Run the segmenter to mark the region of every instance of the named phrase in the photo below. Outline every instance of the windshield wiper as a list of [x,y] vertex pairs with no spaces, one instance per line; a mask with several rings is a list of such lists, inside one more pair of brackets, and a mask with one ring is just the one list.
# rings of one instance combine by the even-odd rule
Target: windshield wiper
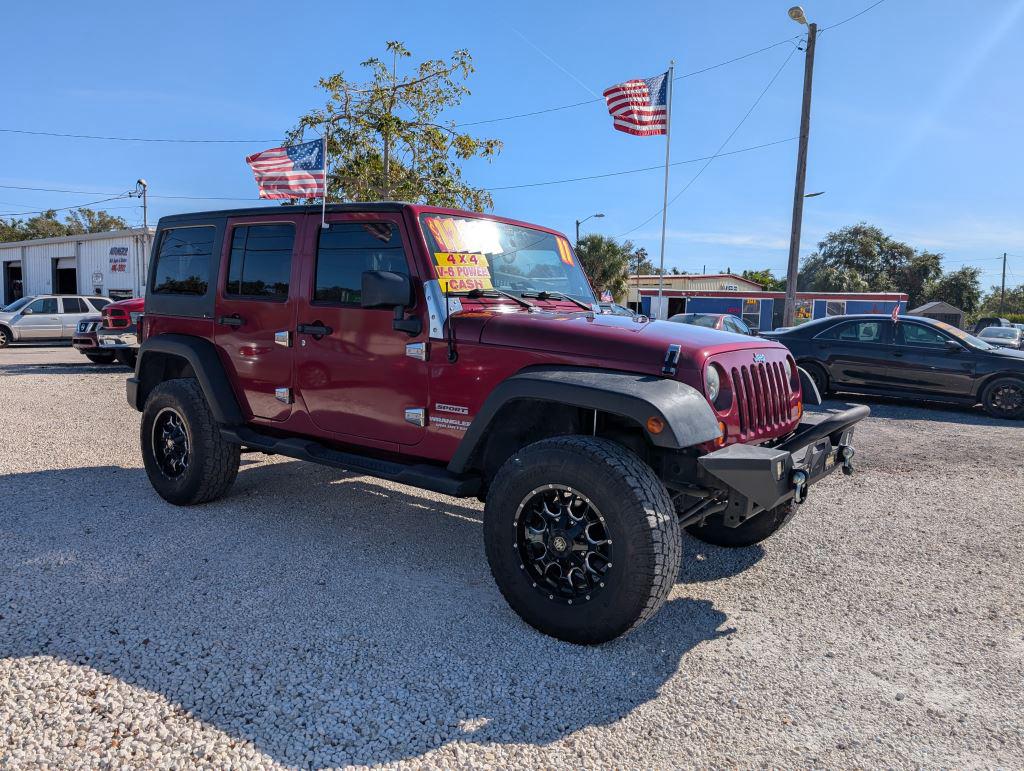
[[466,296],[470,299],[478,299],[489,294],[495,294],[510,299],[528,309],[537,309],[536,305],[503,290],[491,288],[487,290],[475,289],[467,291]]
[[521,297],[535,297],[540,300],[547,300],[551,298],[560,298],[568,300],[574,303],[585,310],[592,311],[592,307],[573,297],[565,293],[558,291],[551,291],[543,290],[539,292],[529,292],[521,293]]

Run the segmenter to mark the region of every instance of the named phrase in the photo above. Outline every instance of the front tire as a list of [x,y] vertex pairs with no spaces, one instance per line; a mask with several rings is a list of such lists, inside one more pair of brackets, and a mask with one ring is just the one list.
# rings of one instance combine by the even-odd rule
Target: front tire
[[1011,377],[1003,377],[994,381],[986,387],[982,399],[983,406],[987,413],[994,417],[1012,419],[1019,419],[1024,418],[1024,380]]
[[6,327],[0,325],[0,348],[5,348],[9,346],[12,341],[12,334],[10,330]]
[[578,644],[599,644],[624,635],[654,615],[665,601],[677,577],[680,563],[681,539],[673,505],[664,486],[651,469],[632,452],[614,442],[593,437],[567,436],[543,440],[521,449],[502,466],[491,485],[485,506],[484,529],[486,552],[494,579],[511,608],[531,626],[552,637]]
[[112,364],[114,361],[114,357],[110,354],[100,354],[86,353],[85,356],[90,361],[97,364]]
[[724,515],[720,513],[710,516],[701,523],[690,525],[686,528],[687,533],[701,541],[712,545],[729,548],[742,548],[751,546],[761,542],[772,536],[788,523],[796,513],[797,505],[790,501],[755,515],[735,528],[724,525]]
[[175,379],[161,383],[155,387],[146,400],[141,423],[141,444],[144,463],[149,480],[158,494],[166,500],[177,505],[192,505],[212,501],[225,494],[236,478],[240,462],[240,447],[224,440],[198,382],[193,379]]
[[798,364],[805,369],[817,388],[823,399],[830,393],[829,380],[828,376],[824,368],[817,364],[810,362]]
[[117,361],[121,364],[133,370],[135,369],[137,358],[137,350],[133,349],[128,349],[124,350],[117,350],[114,355]]

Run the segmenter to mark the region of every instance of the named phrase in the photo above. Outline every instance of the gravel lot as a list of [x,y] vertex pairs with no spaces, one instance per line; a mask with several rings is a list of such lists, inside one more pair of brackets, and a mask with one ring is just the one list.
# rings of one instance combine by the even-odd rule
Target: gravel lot
[[174,508],[157,497],[146,481],[137,450],[138,415],[124,402],[124,369],[89,364],[71,349],[14,348],[0,354],[0,766],[207,765],[256,766],[411,765],[520,767],[859,766],[1022,767],[1024,475],[1024,425],[992,420],[977,412],[877,402],[859,433],[858,475],[821,483],[792,525],[762,547],[729,552],[686,539],[680,580],[660,616],[631,636],[595,650],[573,647],[533,633],[506,607],[490,577],[482,549],[480,505],[283,459],[247,460],[228,499],[193,509]]

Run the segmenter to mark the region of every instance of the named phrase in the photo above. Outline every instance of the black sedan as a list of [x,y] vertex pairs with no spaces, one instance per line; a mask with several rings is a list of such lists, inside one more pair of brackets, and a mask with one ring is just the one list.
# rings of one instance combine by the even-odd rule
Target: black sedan
[[807,370],[823,395],[831,391],[920,399],[968,405],[981,403],[990,415],[1006,418],[1024,418],[1024,352],[993,346],[948,324],[921,317],[902,316],[895,322],[886,315],[847,315],[821,319],[779,332],[761,332],[764,337],[778,341],[790,349],[799,365]]

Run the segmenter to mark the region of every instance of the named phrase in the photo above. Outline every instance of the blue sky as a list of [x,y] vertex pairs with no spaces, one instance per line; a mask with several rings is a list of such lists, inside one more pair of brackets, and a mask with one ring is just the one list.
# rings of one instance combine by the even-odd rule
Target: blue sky
[[[787,18],[788,0],[739,0],[735,2],[555,3],[528,0],[514,3],[195,3],[18,3],[6,7],[3,62],[5,107],[0,128],[124,136],[271,140],[282,136],[303,112],[322,103],[317,78],[339,71],[357,77],[361,60],[382,53],[385,39],[403,40],[417,58],[447,57],[454,48],[469,48],[477,68],[469,83],[472,93],[451,117],[463,123],[594,99],[610,83],[659,73],[673,57],[682,75],[798,35],[803,29]],[[985,285],[997,281],[1002,251],[1011,253],[1008,284],[1024,283],[1024,101],[1024,1],[887,0],[863,16],[818,36],[807,190],[827,192],[806,202],[802,256],[829,230],[865,219],[915,246],[943,252],[948,269],[974,263],[985,270]],[[150,183],[151,215],[236,205],[229,201],[180,200],[159,195],[256,197],[244,156],[274,144],[151,144],[0,134],[0,185],[119,193],[144,176]],[[716,159],[670,208],[666,265],[690,271],[770,267],[781,273],[787,254],[796,144],[792,141]],[[506,149],[493,163],[471,162],[465,174],[476,185],[495,188],[654,166],[664,159],[664,137],[639,138],[613,131],[602,102],[542,115],[475,126],[472,131],[504,140]],[[585,223],[586,230],[630,238],[657,258],[660,220],[661,190],[660,170],[589,181],[494,191],[495,212],[572,232],[575,219],[600,211],[607,216]],[[714,154],[793,50],[789,43],[676,83],[672,144],[673,161]],[[803,53],[794,54],[725,151],[793,138],[798,132]],[[0,215],[84,203],[103,196],[7,189],[0,187]],[[825,28],[869,6],[873,0],[807,0],[807,16]],[[679,192],[703,164],[673,167],[670,194]],[[138,225],[142,216],[132,200],[101,204]]]

